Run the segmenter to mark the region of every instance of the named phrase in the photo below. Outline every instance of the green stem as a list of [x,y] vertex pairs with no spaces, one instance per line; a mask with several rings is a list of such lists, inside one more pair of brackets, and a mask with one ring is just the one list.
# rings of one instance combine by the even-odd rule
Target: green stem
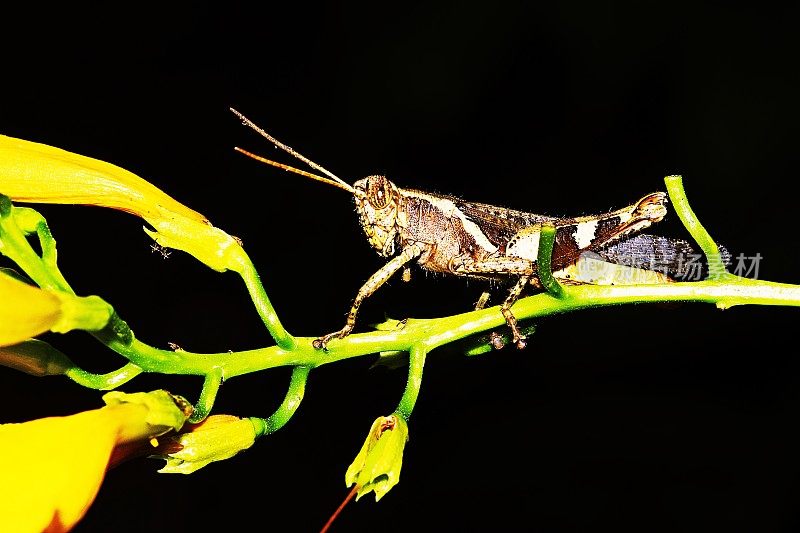
[[[145,371],[172,374],[205,375],[216,367],[220,368],[228,380],[237,376],[277,367],[302,365],[313,368],[347,359],[391,350],[408,351],[416,344],[423,342],[429,352],[439,346],[501,326],[505,321],[497,306],[486,309],[435,319],[409,319],[404,328],[349,335],[344,339],[336,339],[328,345],[328,351],[315,350],[312,345],[313,337],[296,337],[296,349],[289,351],[276,346],[246,351],[203,354],[181,351],[176,352],[154,349],[134,339],[130,345],[114,347]],[[555,298],[547,292],[521,299],[514,305],[515,314],[519,320],[527,320],[579,310],[613,305],[675,301],[712,303],[722,308],[746,304],[800,306],[800,286],[749,279],[731,275],[723,281],[710,280],[656,285],[618,286],[563,286],[565,298]]]
[[[64,290],[62,282],[63,278],[60,273],[56,274],[51,270],[50,265],[35,252],[27,240],[27,233],[24,228],[30,217],[30,212],[36,212],[28,208],[18,208],[11,205],[6,196],[0,196],[0,252],[16,263],[33,281],[43,289],[56,290]],[[48,251],[52,256],[50,243],[46,244]]]
[[539,246],[537,254],[537,272],[540,282],[551,295],[557,298],[563,298],[565,295],[563,288],[559,282],[553,277],[551,268],[552,256],[556,234],[556,228],[551,225],[543,225],[540,232],[540,237]]
[[264,289],[257,271],[248,258],[246,263],[239,273],[243,280],[258,313],[271,335],[279,347],[285,350],[291,350],[295,348],[296,342],[293,336],[286,331],[281,322]]
[[59,290],[73,294],[74,292],[60,271],[57,264],[57,249],[55,240],[44,217],[38,212],[30,208],[15,208],[14,213],[15,218],[20,228],[25,234],[25,236],[36,233],[42,253],[41,258],[42,264]]
[[105,374],[96,374],[88,372],[77,367],[72,367],[65,372],[65,375],[77,383],[85,387],[100,390],[111,390],[127,382],[142,373],[142,369],[133,363],[128,363],[119,369]]
[[718,246],[692,210],[685,192],[681,175],[671,175],[664,179],[670,199],[679,218],[700,247],[707,259],[709,271],[708,279],[714,280],[726,276],[727,271],[722,261]]
[[395,413],[403,417],[407,422],[410,417],[416,403],[420,390],[423,371],[427,353],[427,349],[424,343],[416,343],[411,348],[409,352],[409,367],[407,383],[402,397],[395,411]]
[[293,369],[288,390],[283,401],[277,410],[270,416],[266,419],[252,419],[256,427],[257,437],[267,435],[273,433],[283,427],[291,418],[299,407],[304,397],[306,383],[311,369],[309,366],[298,366]]
[[222,369],[218,367],[214,367],[205,377],[200,396],[191,416],[187,422],[194,424],[199,423],[206,418],[211,411],[218,392],[223,380],[223,376]]

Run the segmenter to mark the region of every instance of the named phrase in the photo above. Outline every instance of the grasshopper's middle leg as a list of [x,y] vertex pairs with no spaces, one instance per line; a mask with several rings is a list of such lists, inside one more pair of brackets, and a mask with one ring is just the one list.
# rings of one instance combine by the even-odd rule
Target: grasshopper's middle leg
[[339,330],[323,336],[314,340],[312,345],[317,349],[326,349],[328,342],[335,337],[342,338],[346,337],[354,328],[357,312],[362,302],[371,295],[396,272],[408,263],[421,255],[422,251],[417,245],[412,245],[403,249],[399,255],[393,258],[386,264],[369,278],[359,290],[348,314],[345,326]]
[[478,300],[475,304],[474,309],[475,311],[485,308],[491,296],[490,290],[485,290],[487,291],[483,291]]
[[[526,346],[525,338],[521,334],[518,327],[516,318],[512,313],[511,308],[536,272],[536,267],[535,263],[526,259],[506,256],[493,258],[482,261],[476,261],[466,258],[461,258],[457,261],[452,262],[451,269],[454,273],[467,274],[491,274],[520,275],[519,279],[512,289],[501,307],[501,311],[512,333],[512,340],[520,350]],[[488,290],[481,297],[476,305],[476,309],[482,308],[488,299]],[[493,346],[499,349],[503,345],[498,335],[494,334],[491,341]]]

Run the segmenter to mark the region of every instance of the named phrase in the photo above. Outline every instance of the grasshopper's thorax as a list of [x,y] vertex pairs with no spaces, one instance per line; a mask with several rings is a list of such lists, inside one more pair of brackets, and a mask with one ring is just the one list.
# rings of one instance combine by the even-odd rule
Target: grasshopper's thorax
[[355,182],[354,187],[354,195],[360,223],[371,245],[383,256],[388,257],[393,255],[395,251],[395,241],[404,222],[401,218],[402,208],[401,209],[402,195],[400,189],[383,176],[374,175]]

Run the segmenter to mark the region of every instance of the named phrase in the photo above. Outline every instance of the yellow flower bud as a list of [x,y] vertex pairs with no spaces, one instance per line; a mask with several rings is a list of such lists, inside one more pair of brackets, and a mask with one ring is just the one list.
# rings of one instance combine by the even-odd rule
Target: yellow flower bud
[[392,487],[398,483],[404,447],[408,439],[408,427],[406,421],[401,417],[394,414],[387,417],[379,417],[373,424],[366,440],[356,458],[346,472],[346,483],[348,487],[355,484],[358,488],[357,500],[365,494],[374,491],[376,501],[380,500]]
[[255,442],[256,432],[254,425],[248,418],[242,419],[229,415],[212,415],[199,424],[187,427],[185,432],[169,437],[163,446],[168,450],[176,450],[157,457],[167,460],[166,465],[158,472],[189,474],[207,465],[212,462],[227,459],[252,446]]

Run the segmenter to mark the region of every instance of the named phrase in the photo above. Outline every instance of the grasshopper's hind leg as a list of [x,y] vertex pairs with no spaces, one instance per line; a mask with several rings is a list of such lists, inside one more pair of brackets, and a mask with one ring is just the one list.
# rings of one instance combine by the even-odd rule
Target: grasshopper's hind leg
[[[518,327],[516,318],[510,310],[511,307],[521,295],[525,287],[530,282],[530,276],[522,276],[515,284],[510,291],[508,296],[502,305],[501,312],[506,320],[508,326],[512,332],[512,340],[520,350],[526,346],[525,336],[521,334]],[[492,331],[489,336],[489,341],[493,348],[497,350],[501,349],[506,345],[502,335],[496,331]],[[475,305],[475,310],[480,310],[485,308],[488,303],[491,294],[489,290],[485,290],[481,295]]]
[[[503,348],[505,344],[505,342],[502,335],[496,331],[492,331],[489,335],[489,342],[494,349],[499,350]],[[490,290],[484,290],[473,307],[476,311],[484,309],[488,303],[491,296]]]
[[[522,275],[509,293],[501,307],[501,311],[512,333],[512,342],[516,345],[518,349],[524,349],[527,345],[525,336],[521,334],[518,327],[516,318],[511,311],[511,307],[517,300],[530,281],[530,276]],[[498,348],[495,344],[495,338],[493,335],[492,340],[493,347]]]

